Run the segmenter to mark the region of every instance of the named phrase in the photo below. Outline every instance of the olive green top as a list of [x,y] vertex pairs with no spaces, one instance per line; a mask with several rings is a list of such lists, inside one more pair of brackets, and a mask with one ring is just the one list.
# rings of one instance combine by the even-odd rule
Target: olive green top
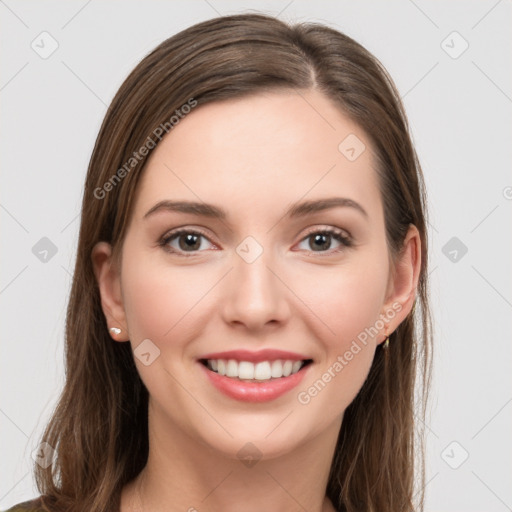
[[43,508],[41,508],[41,501],[40,497],[27,501],[21,502],[17,504],[5,511],[6,512],[44,512]]

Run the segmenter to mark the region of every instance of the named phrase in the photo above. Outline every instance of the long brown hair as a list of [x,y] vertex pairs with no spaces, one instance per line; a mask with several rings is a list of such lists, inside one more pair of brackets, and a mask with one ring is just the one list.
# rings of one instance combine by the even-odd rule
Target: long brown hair
[[[424,438],[414,417],[425,418],[431,375],[431,323],[427,287],[427,261],[426,196],[421,168],[411,140],[407,119],[396,88],[381,63],[355,40],[329,27],[314,23],[287,24],[273,17],[259,14],[241,14],[215,18],[195,25],[165,40],[142,60],[124,81],[109,107],[95,144],[85,182],[76,265],[67,313],[65,355],[66,383],[42,439],[57,450],[53,464],[45,469],[35,463],[35,480],[48,510],[112,512],[119,510],[121,489],[145,467],[148,454],[148,392],[138,375],[129,343],[115,343],[110,339],[91,260],[91,251],[98,240],[111,243],[118,260],[137,186],[149,155],[158,142],[163,128],[169,132],[186,105],[200,105],[262,91],[318,89],[367,133],[376,150],[379,180],[384,208],[387,243],[393,259],[399,254],[410,223],[418,228],[422,245],[422,261],[415,309],[391,335],[387,356],[379,344],[367,380],[345,413],[328,480],[327,495],[338,511],[399,512],[423,509],[424,465]],[[421,392],[416,400],[416,384]]]

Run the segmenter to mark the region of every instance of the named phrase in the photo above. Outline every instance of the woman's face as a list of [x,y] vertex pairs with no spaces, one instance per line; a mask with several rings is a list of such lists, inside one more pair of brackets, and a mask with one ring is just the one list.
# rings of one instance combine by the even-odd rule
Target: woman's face
[[[268,459],[290,451],[331,428],[338,432],[345,408],[352,402],[367,377],[377,344],[396,328],[412,306],[407,301],[415,284],[408,261],[393,279],[385,234],[383,209],[369,137],[321,94],[311,91],[306,93],[276,92],[196,107],[154,149],[140,182],[123,248],[117,299],[101,294],[110,311],[127,329],[138,370],[150,394],[151,420],[161,433],[180,431],[195,440],[234,458],[249,441]],[[205,366],[206,358],[221,373],[225,358],[228,373],[241,376],[222,376]],[[300,371],[287,377],[270,377],[298,369],[296,361],[311,360]],[[199,204],[186,212],[170,207],[171,202]],[[330,208],[321,207],[326,200],[333,201]],[[260,380],[249,380],[254,370]]]

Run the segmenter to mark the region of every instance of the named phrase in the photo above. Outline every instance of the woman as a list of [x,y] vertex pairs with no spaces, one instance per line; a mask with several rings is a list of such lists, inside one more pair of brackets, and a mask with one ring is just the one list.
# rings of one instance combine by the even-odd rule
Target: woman
[[[396,87],[379,62],[353,39],[320,24],[289,25],[268,15],[244,14],[216,18],[193,26],[163,42],[137,65],[118,91],[106,115],[91,158],[85,186],[78,251],[66,327],[66,385],[43,438],[42,460],[34,466],[40,497],[10,510],[80,511],[241,510],[375,511],[407,511],[423,509],[423,444],[415,439],[414,404],[417,364],[424,416],[430,378],[431,326],[428,302],[426,208],[423,178]],[[419,491],[412,487],[419,474]]]

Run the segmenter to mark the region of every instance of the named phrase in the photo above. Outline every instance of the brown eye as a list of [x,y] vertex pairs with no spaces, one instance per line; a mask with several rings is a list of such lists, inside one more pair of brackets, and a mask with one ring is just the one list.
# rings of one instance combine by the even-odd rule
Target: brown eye
[[192,253],[191,255],[198,252],[203,252],[199,249],[204,246],[202,239],[207,240],[206,236],[200,232],[192,230],[179,230],[167,235],[161,240],[160,244],[166,251],[179,254],[182,253]]
[[[304,249],[310,252],[321,252],[319,253],[327,252],[331,253],[340,251],[339,247],[350,247],[352,244],[351,239],[341,231],[332,229],[325,229],[323,230],[315,231],[308,234],[302,241],[307,243],[307,247]],[[333,243],[334,242],[339,244],[337,249],[331,250]]]

